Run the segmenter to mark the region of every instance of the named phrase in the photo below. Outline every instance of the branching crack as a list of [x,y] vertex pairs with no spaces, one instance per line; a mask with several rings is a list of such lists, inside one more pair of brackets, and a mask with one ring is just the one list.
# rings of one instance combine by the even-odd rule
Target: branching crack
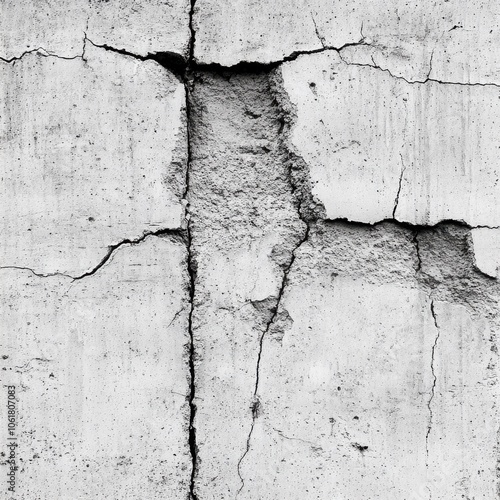
[[434,366],[435,358],[435,353],[437,345],[440,335],[440,331],[437,320],[437,317],[433,300],[431,300],[430,305],[430,309],[433,319],[436,330],[436,335],[434,343],[432,347],[431,354],[431,372],[433,377],[433,381],[428,402],[427,404],[429,415],[429,419],[426,434],[426,458],[428,463],[429,450],[428,445],[429,437],[431,430],[433,422],[433,414],[431,405],[435,394],[435,390],[437,379]]

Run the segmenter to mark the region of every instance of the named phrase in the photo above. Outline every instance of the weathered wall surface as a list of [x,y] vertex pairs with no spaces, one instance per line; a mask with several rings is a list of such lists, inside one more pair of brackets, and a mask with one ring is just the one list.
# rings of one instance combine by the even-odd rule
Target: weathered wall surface
[[500,287],[499,42],[499,7],[493,2],[333,2],[95,1],[3,2],[0,6],[0,213],[3,243],[0,247],[1,372],[5,404],[0,405],[2,499],[82,498],[193,499],[449,500],[458,498],[490,500],[500,497],[498,346]]

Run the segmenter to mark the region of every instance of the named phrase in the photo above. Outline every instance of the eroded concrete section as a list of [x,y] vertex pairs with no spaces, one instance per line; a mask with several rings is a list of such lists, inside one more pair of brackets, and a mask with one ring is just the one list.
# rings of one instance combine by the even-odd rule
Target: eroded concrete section
[[344,218],[353,221],[372,223],[391,218],[417,225],[433,225],[444,220],[462,221],[470,225],[500,226],[500,187],[498,183],[497,154],[499,143],[495,128],[500,121],[500,91],[497,87],[446,85],[430,81],[424,84],[409,83],[377,68],[347,64],[343,61],[343,52],[330,51],[301,57],[280,67],[283,87],[291,102],[289,111],[294,117],[289,139],[289,148],[304,160],[310,172],[312,194],[324,206],[326,219]]
[[149,232],[182,227],[184,219],[183,196],[187,155],[185,93],[183,85],[174,75],[154,61],[141,61],[86,44],[85,57],[69,60],[30,54],[11,64],[2,64],[0,140],[0,156],[2,204],[1,225],[4,242],[0,251],[0,266],[27,267],[40,274],[57,272],[78,276],[94,268],[108,252],[108,247],[127,239],[134,240]]
[[[117,249],[111,261],[93,276],[76,282],[64,277],[35,277],[29,271],[2,270],[1,314],[2,318],[2,383],[17,387],[18,463],[16,498],[93,498],[186,498],[191,470],[191,459],[187,442],[189,378],[187,363],[189,293],[189,279],[186,268],[186,248],[184,242],[171,238],[150,237],[138,245],[127,245]],[[6,405],[1,405],[1,422],[6,422]],[[6,443],[6,426],[1,427],[2,442]]]
[[284,270],[290,265],[293,250],[305,233],[305,224],[300,220],[292,190],[286,156],[280,145],[279,109],[274,101],[267,73],[226,74],[196,73],[191,105],[192,126],[191,130],[192,156],[189,181],[190,223],[196,275],[193,321],[196,368],[196,430],[198,467],[195,485],[196,498],[234,498],[240,486],[239,462],[247,447],[247,437],[251,427],[260,343],[263,334],[276,306],[282,285]]
[[470,2],[459,0],[438,3],[428,0],[417,2],[370,0],[341,1],[335,2],[290,0],[264,3],[248,0],[229,1],[197,0],[194,19],[196,31],[195,58],[202,63],[217,63],[228,67],[244,61],[266,63],[280,61],[299,52],[317,51],[326,47],[339,49],[348,44],[364,44],[369,46],[369,54],[365,61],[390,69],[394,74],[411,79],[423,80],[428,76],[440,80],[468,83],[494,83],[499,81],[499,55],[497,49],[500,35],[497,29],[500,13],[497,3],[492,0]]
[[50,0],[42,2],[31,2],[27,0],[5,0],[0,5],[0,58],[7,60],[20,57],[27,52],[41,49],[61,57],[71,58],[82,55],[84,35],[100,45],[106,45],[142,56],[158,53],[171,52],[187,59],[190,36],[189,23],[190,2],[186,0],[136,2],[132,0],[82,0],[70,1]]

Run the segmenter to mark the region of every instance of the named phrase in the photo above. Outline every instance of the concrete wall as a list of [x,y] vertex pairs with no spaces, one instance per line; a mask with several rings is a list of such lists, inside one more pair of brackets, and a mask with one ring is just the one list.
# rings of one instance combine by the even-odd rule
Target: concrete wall
[[340,2],[191,0],[5,1],[0,4],[0,228],[0,365],[4,404],[0,404],[1,494],[5,499],[158,499],[491,500],[500,498],[498,348],[500,285],[500,7],[493,1],[402,2],[398,0]]

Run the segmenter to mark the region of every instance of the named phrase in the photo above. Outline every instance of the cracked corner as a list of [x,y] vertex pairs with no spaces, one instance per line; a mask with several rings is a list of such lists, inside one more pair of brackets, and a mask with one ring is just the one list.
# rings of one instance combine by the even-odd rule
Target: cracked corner
[[435,358],[435,353],[437,345],[440,335],[440,329],[438,325],[437,317],[434,304],[434,300],[431,299],[430,306],[430,311],[433,318],[434,324],[436,330],[436,334],[434,342],[432,346],[431,353],[431,371],[433,378],[433,383],[430,390],[429,401],[428,399],[427,405],[429,416],[425,440],[426,446],[426,465],[428,468],[429,449],[428,445],[429,437],[431,432],[433,421],[432,402],[434,398],[437,379],[434,366]]

